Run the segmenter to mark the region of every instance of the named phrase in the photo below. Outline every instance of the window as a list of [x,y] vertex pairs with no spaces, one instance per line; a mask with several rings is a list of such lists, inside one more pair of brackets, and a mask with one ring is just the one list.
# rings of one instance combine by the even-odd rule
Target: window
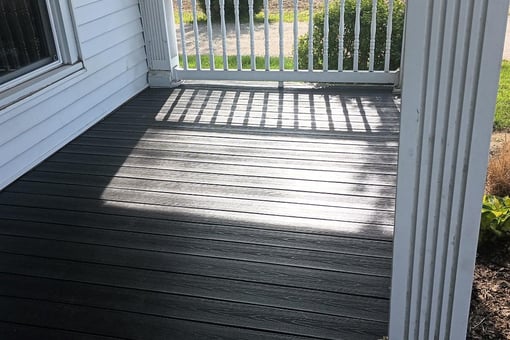
[[84,66],[79,62],[78,51],[78,46],[75,36],[75,28],[69,0],[0,0],[0,108],[14,99],[48,85],[67,75]]
[[15,0],[0,0],[0,85],[41,67],[52,63],[59,60],[57,53],[46,2],[39,0],[27,0],[23,1]]

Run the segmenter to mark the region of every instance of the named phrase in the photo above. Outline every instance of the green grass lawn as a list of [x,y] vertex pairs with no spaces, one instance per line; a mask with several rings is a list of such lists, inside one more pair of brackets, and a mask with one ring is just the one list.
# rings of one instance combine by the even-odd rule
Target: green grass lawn
[[[192,12],[186,11],[185,11],[181,14],[183,14],[183,22],[189,24],[193,23],[193,16]],[[207,21],[207,16],[203,13],[199,11],[197,11],[197,22],[202,23],[206,23]],[[179,15],[177,11],[175,11],[174,14],[174,19],[176,24],[180,24],[180,19]]]
[[510,61],[503,61],[501,69],[499,87],[496,105],[496,108],[494,122],[494,130],[510,130]]
[[[209,55],[200,55],[202,69],[210,69],[210,60]],[[237,56],[227,56],[228,68],[231,69],[237,69]],[[251,69],[251,56],[245,55],[241,57],[243,69]],[[214,55],[214,64],[216,69],[219,70],[223,69],[223,56]],[[255,59],[256,65],[256,69],[265,69],[265,58],[261,56],[256,56]],[[270,57],[270,70],[279,70],[279,57]],[[188,68],[195,69],[197,64],[196,55],[188,55]],[[293,62],[293,58],[285,57],[284,60],[284,65],[285,69],[293,69],[294,66]],[[183,65],[182,60],[182,56],[180,56],[180,64]]]
[[[294,15],[293,11],[284,11],[283,16],[283,21],[291,24],[294,20]],[[189,24],[193,23],[193,16],[192,12],[185,11],[187,12],[183,12],[183,22]],[[305,11],[298,12],[298,21],[305,22],[309,20],[309,11]],[[197,22],[202,23],[207,23],[207,17],[204,13],[197,11]],[[254,16],[254,23],[264,23],[264,12],[260,12]],[[269,23],[279,22],[279,13],[269,13],[269,17],[268,19]],[[175,15],[175,19],[176,25],[180,23],[179,14],[176,11]]]

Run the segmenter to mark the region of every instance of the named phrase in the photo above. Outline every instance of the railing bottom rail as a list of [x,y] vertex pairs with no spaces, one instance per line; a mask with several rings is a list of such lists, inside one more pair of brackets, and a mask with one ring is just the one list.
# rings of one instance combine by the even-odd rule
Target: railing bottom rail
[[305,70],[301,71],[253,71],[249,70],[235,71],[227,71],[217,70],[213,71],[207,70],[188,70],[176,69],[177,78],[183,80],[224,80],[247,81],[270,81],[307,82],[343,83],[386,84],[391,85],[395,84],[398,78],[398,71],[384,72],[356,71],[344,71],[340,72],[336,71],[309,71]]

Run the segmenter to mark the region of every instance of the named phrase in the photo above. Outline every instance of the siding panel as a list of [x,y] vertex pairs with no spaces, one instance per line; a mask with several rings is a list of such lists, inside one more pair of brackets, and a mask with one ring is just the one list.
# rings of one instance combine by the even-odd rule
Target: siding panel
[[14,144],[19,148],[26,150],[31,148],[47,138],[45,132],[51,130],[56,130],[64,128],[71,121],[83,115],[80,108],[87,107],[92,109],[97,103],[107,99],[125,85],[146,72],[144,63],[141,63],[135,66],[116,73],[115,78],[105,83],[97,82],[97,88],[81,97],[75,97],[70,105],[55,113],[43,120],[28,131],[17,136],[8,143],[0,146],[0,152],[3,156],[0,162],[0,166],[2,166],[19,156],[19,153],[9,147]]
[[119,25],[123,25],[136,20],[139,19],[138,7],[135,5],[135,9],[134,11],[133,6],[129,7],[105,17],[103,17],[93,22],[82,27],[81,41],[83,43],[93,38],[98,37],[105,33],[115,29],[119,27]]
[[[107,83],[122,73],[127,71],[135,65],[143,61],[144,50],[137,49],[118,59],[112,58],[109,64],[95,72],[89,77],[85,78],[74,86],[67,89],[61,92],[60,96],[51,98],[31,109],[37,109],[38,113],[35,117],[22,114],[18,114],[11,119],[3,123],[2,126],[5,131],[0,137],[0,152],[3,155],[0,166],[9,160],[5,151],[8,146],[7,142],[22,138],[25,133],[38,125],[43,123],[53,116],[58,114],[63,110],[69,110],[69,106],[90,94],[94,93],[98,88]],[[73,113],[68,111],[65,117]],[[66,118],[62,118],[61,122],[65,122]]]
[[[0,187],[4,187],[12,182],[58,150],[58,149],[71,141],[100,120],[107,114],[115,109],[118,105],[116,101],[112,101],[108,98],[102,103],[96,107],[90,109],[88,114],[82,115],[78,118],[41,141],[18,155],[16,159],[0,167],[0,172],[3,175]],[[146,87],[146,75],[145,73],[134,81],[131,82],[119,91],[110,95],[112,97],[116,97],[120,103],[127,101],[130,98],[141,88]],[[110,106],[106,106],[109,102]]]
[[131,39],[136,36],[143,32],[140,19],[138,19],[127,24],[121,25],[113,30],[104,33],[92,40],[82,43],[82,52],[85,59],[90,58],[104,51],[104,46],[108,46],[116,43],[121,42],[127,39]]
[[76,23],[77,21],[78,26],[85,24],[110,15],[123,9],[138,4],[138,0],[104,0],[102,1],[97,1],[75,9]]
[[85,69],[73,79],[64,80],[0,111],[0,190],[4,187],[77,136],[131,97],[147,87],[146,75],[147,68],[139,9],[136,1],[110,1],[75,2],[74,15],[78,24],[77,33],[82,41],[87,40],[81,47]]

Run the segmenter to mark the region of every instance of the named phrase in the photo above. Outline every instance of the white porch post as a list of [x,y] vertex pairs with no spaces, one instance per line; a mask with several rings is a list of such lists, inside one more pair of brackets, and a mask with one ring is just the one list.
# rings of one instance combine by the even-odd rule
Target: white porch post
[[178,65],[179,61],[172,0],[139,0],[146,47],[147,59],[149,69],[148,80],[150,87],[173,87],[180,84],[176,76],[175,69]]
[[407,12],[402,100],[402,111],[394,247],[390,326],[390,339],[465,339],[480,217],[481,200],[486,171],[488,153],[508,9],[508,0],[407,0]]

